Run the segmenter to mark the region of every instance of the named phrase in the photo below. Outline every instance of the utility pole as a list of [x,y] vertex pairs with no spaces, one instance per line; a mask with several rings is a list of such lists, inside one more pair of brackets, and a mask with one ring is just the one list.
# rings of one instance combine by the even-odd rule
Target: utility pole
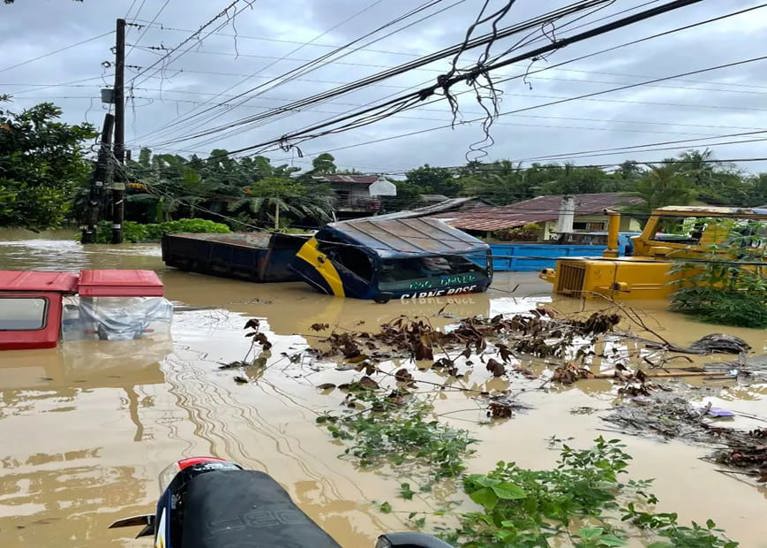
[[110,155],[111,151],[112,135],[114,124],[114,115],[107,113],[104,119],[101,135],[101,142],[98,154],[96,167],[93,174],[88,200],[88,209],[86,223],[81,236],[81,244],[96,243],[97,227],[104,191],[111,179],[111,160]]
[[[125,105],[124,86],[125,52],[125,35],[126,23],[124,19],[117,19],[116,24],[115,72],[114,89],[115,112],[114,123],[114,155],[119,165],[118,169],[124,165],[124,130],[125,114],[124,109]],[[112,185],[113,213],[112,220],[112,244],[119,244],[123,242],[122,224],[124,219],[124,203],[125,185],[124,168],[118,172]]]

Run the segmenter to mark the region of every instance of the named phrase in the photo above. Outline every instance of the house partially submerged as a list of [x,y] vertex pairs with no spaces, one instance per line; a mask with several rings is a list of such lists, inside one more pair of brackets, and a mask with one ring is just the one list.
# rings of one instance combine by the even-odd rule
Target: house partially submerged
[[397,189],[395,184],[385,180],[376,175],[349,175],[334,174],[314,177],[317,182],[329,184],[335,196],[335,211],[338,219],[348,219],[373,215],[381,210],[381,196],[397,196]]
[[[598,232],[607,230],[608,216],[604,213],[606,209],[620,210],[643,204],[642,198],[625,193],[612,192],[604,193],[541,196],[505,206],[476,208],[466,211],[435,213],[433,217],[442,219],[452,226],[476,235],[491,237],[495,234],[523,227],[534,225],[540,241],[554,239],[559,232]],[[621,232],[633,232],[641,230],[641,219],[630,214],[624,214],[621,218]]]

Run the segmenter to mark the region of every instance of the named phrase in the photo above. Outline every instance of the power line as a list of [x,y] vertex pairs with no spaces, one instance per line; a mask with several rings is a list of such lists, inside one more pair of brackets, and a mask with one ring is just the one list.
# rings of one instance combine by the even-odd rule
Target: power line
[[[153,18],[151,23],[154,23],[159,17],[162,12],[163,12],[170,2],[170,0],[165,0],[165,1]],[[147,26],[140,35],[134,44],[138,44],[144,37],[150,28]],[[126,58],[134,51],[135,45],[130,47],[129,51],[126,54]],[[140,12],[144,5],[145,0],[143,0],[141,5],[138,11]]]
[[[591,23],[594,23],[620,15],[639,9],[648,5],[656,3],[661,0],[650,0],[650,1],[622,10],[610,15],[596,19]],[[562,28],[569,26],[586,16],[582,16],[560,26]],[[416,89],[429,83],[429,81],[423,83],[418,86],[411,86],[405,89]],[[532,42],[545,39],[549,40],[543,35],[538,38],[531,41]],[[166,125],[160,132],[161,133],[172,125],[174,124],[175,120],[170,125]],[[290,114],[290,112],[282,112],[281,118],[286,116]],[[575,27],[575,29],[580,28],[587,25],[583,24]],[[609,1],[607,5],[612,4],[612,1]],[[148,136],[144,135],[145,136],[139,137],[142,139]],[[598,7],[595,11],[598,9],[603,9]],[[198,125],[195,127],[199,127],[199,123]],[[387,97],[383,98],[386,99]],[[175,119],[178,120],[179,118]]]
[[66,46],[53,50],[41,55],[14,64],[0,69],[0,72],[4,72],[10,70],[53,56],[67,50],[89,43],[113,34],[116,31],[112,31],[106,32]]
[[[434,53],[345,85],[292,103],[280,109],[276,109],[271,115],[279,114],[286,109],[290,110],[297,109],[338,96],[427,65],[439,60],[453,56],[467,49],[471,49],[489,44],[496,40],[516,34],[562,18],[566,16],[604,3],[610,0],[590,0],[592,1],[579,2],[521,23],[507,27],[496,32],[484,35],[471,40],[466,44],[457,44]],[[181,140],[192,139],[264,119],[266,115],[245,118],[236,122],[209,129]]]
[[[133,17],[136,18],[139,16],[143,8],[146,1],[147,0],[142,0],[142,1]],[[130,13],[133,7],[137,0],[133,0],[133,1],[130,6],[126,15],[125,19],[129,19]]]
[[[295,48],[286,55],[291,55],[306,47],[322,37],[378,5],[383,0],[374,0],[364,8],[352,14],[329,29],[316,36],[312,40],[303,43],[297,48]],[[182,116],[178,116],[168,124],[158,129],[154,130],[150,133],[162,132],[168,128],[183,122],[197,109],[195,108]],[[256,76],[258,72],[255,72],[232,85],[224,89],[214,96],[211,101],[219,97],[236,88],[247,81],[252,77]],[[281,59],[265,65],[261,70],[267,70],[278,63]],[[195,114],[190,117],[194,118],[203,114],[212,109],[207,109],[206,111]],[[141,139],[145,138],[149,134],[146,134],[138,138]],[[218,105],[213,105],[213,109],[218,108]]]
[[[594,154],[588,154],[568,156],[555,157],[548,159],[552,161],[572,159],[611,156],[629,153],[638,153],[664,151],[678,150],[690,148],[690,143],[686,145],[651,148],[647,148],[646,150],[638,149],[625,150],[614,152],[606,152]],[[736,144],[742,144],[767,141],[767,137],[758,138],[743,140],[728,141],[713,143],[701,143],[707,147],[726,146]],[[691,139],[691,141],[698,141],[701,139]]]
[[[244,104],[250,99],[249,94],[274,84],[269,91],[274,89],[298,77],[328,64],[329,59],[369,37],[439,3],[442,0],[432,0],[382,25],[360,37],[340,47],[305,64],[286,72],[278,77],[238,94],[237,98],[244,98],[239,104]],[[458,0],[434,13],[427,15],[416,21],[373,40],[341,55],[337,59],[345,57],[358,50],[403,30],[426,19],[434,16],[464,2],[466,0]],[[177,118],[155,132],[162,132],[219,108],[222,105],[213,105],[205,110],[192,114],[197,109],[193,109],[183,117]],[[309,42],[289,52],[283,57],[264,67],[264,71],[311,43]],[[360,11],[338,24],[335,28],[352,19],[380,2],[380,0]],[[235,88],[250,78],[245,78],[221,92],[223,94]],[[194,127],[198,127],[217,117],[216,113],[212,115]],[[331,31],[326,31],[314,38],[318,39]],[[265,94],[265,89],[254,96],[256,97]],[[140,138],[148,137],[145,135]]]
[[91,82],[95,80],[100,80],[114,75],[111,74],[106,74],[102,76],[91,77],[65,82],[51,84],[35,83],[25,83],[21,84],[15,83],[4,83],[0,85],[11,86],[28,86],[32,89],[26,89],[15,92],[17,94],[27,93],[31,91],[39,91],[40,89],[44,89],[54,87],[88,88],[92,88],[92,85],[78,85],[84,82]]
[[[537,123],[528,124],[516,122],[503,123],[499,121],[498,125],[503,126],[566,129],[574,129],[584,131],[601,131],[623,133],[686,135],[704,135],[699,133],[672,131],[648,130],[607,127],[599,127],[564,125],[560,124],[548,125]],[[133,99],[146,100],[150,102],[136,107],[147,107],[159,103],[165,102],[197,105],[202,103],[198,101],[179,99],[158,98],[139,96],[133,96]],[[426,121],[448,121],[437,118],[418,116],[398,116],[398,119]],[[310,112],[325,114],[337,114],[344,111],[329,111],[314,109],[305,109]],[[63,99],[94,99],[98,97],[88,96],[72,96],[68,97],[56,97]],[[271,107],[252,106],[248,105],[242,108],[266,110]],[[646,123],[650,125],[657,125],[672,126],[676,124],[654,123]],[[609,122],[612,120],[602,119],[591,119],[591,121],[604,122]],[[559,118],[557,117],[542,117],[546,118]],[[643,122],[634,122],[638,124],[643,124]],[[160,151],[166,147],[159,147]],[[726,126],[714,126],[720,128]]]
[[128,9],[124,18],[127,19],[128,19],[129,16],[135,5],[137,1],[138,0],[132,0],[131,4],[130,4]]
[[[250,53],[238,52],[239,57],[258,59],[308,63],[313,63],[317,60],[311,59],[285,56],[269,55],[265,55]],[[334,65],[349,66],[369,68],[389,68],[389,65],[376,64],[372,63],[329,61],[325,65]],[[197,48],[194,53],[198,55],[203,55],[224,56],[229,57],[233,54],[229,51],[207,50],[203,48]],[[443,72],[438,69],[418,68],[413,70],[428,72]],[[153,52],[152,47],[144,46],[136,46],[137,48]]]
[[[670,89],[678,89],[730,93],[755,94],[765,94],[758,89],[767,89],[767,85],[762,86],[755,84],[689,79],[678,79],[679,82],[713,86],[721,86],[717,88],[706,88],[676,85],[670,86],[655,86]],[[264,75],[252,76],[246,73],[224,72],[220,71],[187,69],[182,67],[178,69],[164,69],[163,73],[174,72],[174,76],[163,76],[163,79],[170,79],[183,74],[241,77],[272,79],[280,76]],[[633,74],[561,68],[559,64],[526,74],[529,77],[543,71],[551,70],[591,75],[592,74],[620,77],[643,78],[649,78],[653,76]],[[621,82],[598,80],[549,77],[544,76],[535,79],[539,80],[589,84],[616,84]],[[342,85],[346,83],[338,80],[323,80],[304,78],[297,78],[293,81],[327,84]],[[413,89],[414,86],[397,85],[378,83],[375,87],[398,89],[402,90]],[[721,89],[722,87],[739,88],[755,88],[753,89]],[[355,106],[361,107],[367,105],[357,104]],[[510,76],[502,76],[502,78],[510,78]],[[566,61],[562,63],[569,63],[574,61]],[[331,101],[336,104],[343,104],[337,102]]]
[[[216,36],[228,37],[249,40],[300,45],[303,45],[307,43],[296,40],[279,39],[262,36],[257,36],[242,34],[232,34],[220,32],[215,32]],[[364,48],[359,50],[372,53],[377,53],[402,56],[417,57],[422,54],[385,50]],[[152,27],[163,31],[182,32],[194,32],[190,29],[177,28],[163,23],[153,23]],[[321,48],[336,49],[342,46],[338,44],[312,43],[311,46]],[[134,19],[134,22],[142,23],[146,20],[138,20]]]
[[[712,67],[690,71],[676,75],[657,78],[643,82],[631,84],[557,100],[546,103],[521,108],[503,113],[499,113],[496,117],[504,116],[536,109],[594,97],[609,93],[631,89],[651,83],[669,80],[679,76],[687,76],[706,72],[745,64],[765,60],[767,56],[753,58],[729,63]],[[251,150],[255,148],[261,148],[279,144],[282,140],[273,140],[258,145],[254,145],[230,152],[234,154]],[[421,132],[426,132],[453,126],[481,121],[485,118],[476,118],[471,120],[424,130]],[[332,132],[326,132],[321,134],[307,136],[301,141],[315,138]],[[301,133],[307,133],[310,131],[314,131],[319,128],[315,127],[307,130],[302,130]],[[286,137],[290,139],[295,138],[298,133]],[[348,116],[342,118],[348,118]]]
[[[685,86],[656,86],[672,89],[680,89],[704,91],[727,93],[734,93],[763,95],[765,91],[736,89],[715,89]],[[589,79],[584,80],[550,77],[539,77],[540,80],[571,82],[587,84],[614,84],[619,82]],[[375,68],[388,68],[387,65],[354,62],[330,61],[326,64],[334,65]],[[180,73],[228,76],[248,76],[240,73],[225,73],[213,71],[201,71],[178,69],[170,69]],[[240,52],[238,56],[265,59],[276,59],[300,62],[309,62],[312,60],[297,58],[284,58],[280,57],[245,53]],[[219,51],[206,51],[199,48],[195,53],[200,54],[230,56],[231,52]],[[302,81],[319,83],[340,84],[345,84],[339,81],[320,81],[308,79],[295,78],[290,81]],[[416,71],[443,73],[441,69],[424,68],[412,69]],[[388,86],[400,89],[408,89],[412,86]],[[710,85],[731,85],[726,83],[706,83]],[[576,71],[589,75],[590,71]],[[265,76],[258,76],[258,78],[268,78]],[[611,75],[603,72],[600,74]]]
[[554,158],[569,157],[602,152],[623,151],[631,149],[683,143],[688,143],[691,141],[701,141],[724,138],[748,136],[767,133],[767,129],[760,130],[727,134],[693,139],[686,139],[674,141],[664,141],[645,144],[620,147],[613,147],[605,149],[598,149],[574,152],[555,154],[551,154],[526,158],[519,161],[544,161]]
[[[743,14],[767,6],[766,3],[722,15],[647,36],[611,47],[587,54],[533,71],[528,70],[524,73],[502,79],[496,83],[502,83],[514,79],[523,78],[570,63],[619,49],[631,45],[637,44],[668,35]],[[650,102],[610,99],[603,98],[599,101],[606,102],[661,105],[661,106],[691,107],[687,104]],[[718,106],[698,105],[702,108],[720,109],[724,107]],[[731,107],[740,110],[765,110],[756,108],[750,109],[743,107]],[[436,99],[425,103],[430,104],[438,102],[442,99]],[[509,95],[523,97],[527,95],[505,93]],[[469,90],[455,94],[460,95],[474,91]],[[392,94],[380,100],[382,101],[396,95]],[[334,119],[330,117],[321,121],[328,122]],[[551,98],[564,98],[560,96],[543,96]],[[375,105],[374,101],[363,106]],[[632,10],[623,10],[620,15]],[[595,100],[586,98],[582,100],[591,101]],[[422,86],[429,83],[425,82]]]
[[[300,142],[317,137],[350,129],[376,121],[371,113],[376,113],[379,119],[390,114],[386,111],[396,107],[398,113],[409,108],[413,108],[435,93],[440,85],[435,85],[430,87],[345,116],[288,134],[276,139],[232,151],[233,154],[278,145],[284,148],[285,144],[299,137],[304,137]],[[689,4],[698,2],[701,0],[677,0],[664,5],[590,30],[580,34],[558,40],[549,45],[484,68],[485,72],[528,58],[539,56],[543,52],[559,48],[558,43],[567,45],[608,32]],[[519,109],[502,114],[507,115],[570,101],[597,96],[607,93],[629,89],[672,79],[762,60],[766,57],[750,59],[664,77],[617,87],[538,105]],[[465,74],[454,77],[443,83],[446,90],[455,83],[469,79],[477,71],[473,70]],[[366,119],[359,119],[365,115],[371,115]],[[473,122],[483,120],[481,118],[470,120]],[[348,120],[346,125],[338,125]],[[331,129],[324,129],[332,126],[337,126]],[[501,113],[493,117],[498,118]],[[311,133],[325,130],[320,133]]]
[[[343,146],[336,147],[324,150],[320,152],[304,154],[304,157],[310,157],[325,153],[335,152],[369,145],[382,143],[418,135],[420,135],[440,129],[452,128],[451,123],[446,125],[418,130],[386,137],[374,139]],[[473,123],[472,121],[458,122],[454,125],[461,125]],[[677,149],[690,147],[688,145],[684,146],[676,147]],[[235,154],[238,152],[234,151],[229,154]],[[722,136],[709,137],[712,138],[718,138]],[[640,150],[632,152],[644,152]],[[624,153],[633,151],[624,151]],[[706,146],[712,146],[710,144]]]
[[[634,163],[638,166],[669,165],[696,165],[700,164],[713,165],[732,165],[740,163],[762,162],[767,161],[767,157],[736,157],[738,158],[715,159],[711,158],[707,159],[689,160],[680,159],[648,160],[637,161],[633,160],[625,160]],[[484,174],[502,173],[502,174],[523,172],[533,167],[496,167],[491,162],[473,167],[469,165],[451,166],[432,166],[457,172],[471,174],[471,173]],[[538,165],[546,169],[556,168],[563,169],[609,169],[619,167],[624,162],[618,163],[607,163],[573,164],[547,163]],[[417,168],[409,168],[407,169],[383,169],[375,172],[376,174],[393,176],[404,175]],[[290,160],[281,158],[275,160],[276,162]],[[311,154],[304,157],[305,159],[315,154]],[[524,211],[532,211],[528,209]]]
[[[238,11],[236,6],[241,0],[234,0],[205,23],[196,31],[191,34],[185,39],[167,52],[154,62],[147,67],[143,69],[130,80],[133,84],[137,79],[157,66],[164,63],[177,51],[183,46],[196,39],[200,41],[210,35],[210,33],[204,37],[200,38],[200,36],[206,29],[212,25],[219,19],[223,17],[227,18],[216,30],[226,25],[237,17],[242,10]],[[246,3],[250,8],[256,0],[245,0]],[[178,59],[190,50],[188,49],[178,55]],[[231,16],[228,11],[234,7],[234,12]],[[156,74],[160,69],[158,69],[152,74]],[[145,32],[151,27],[147,26]],[[137,83],[140,85],[143,80]]]

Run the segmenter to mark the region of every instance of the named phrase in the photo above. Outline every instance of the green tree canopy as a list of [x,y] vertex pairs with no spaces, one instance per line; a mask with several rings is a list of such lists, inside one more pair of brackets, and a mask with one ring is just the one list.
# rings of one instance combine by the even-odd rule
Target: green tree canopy
[[322,153],[313,159],[312,163],[313,169],[308,173],[313,176],[316,175],[327,175],[336,173],[337,169],[335,162],[335,158],[329,153]]
[[694,183],[683,173],[679,172],[676,165],[671,163],[651,168],[649,172],[637,182],[634,191],[639,196],[645,201],[644,211],[650,211],[656,208],[671,205],[687,205],[696,197],[697,193]]
[[406,183],[410,184],[419,189],[421,194],[441,194],[450,197],[457,196],[461,189],[461,185],[454,171],[448,168],[438,167],[432,167],[427,165],[406,172]]
[[72,209],[72,198],[80,187],[89,179],[92,164],[85,158],[85,142],[97,135],[90,124],[71,125],[58,121],[62,110],[50,103],[42,103],[17,114],[5,109],[0,109],[0,226],[14,226],[42,229],[60,226]]

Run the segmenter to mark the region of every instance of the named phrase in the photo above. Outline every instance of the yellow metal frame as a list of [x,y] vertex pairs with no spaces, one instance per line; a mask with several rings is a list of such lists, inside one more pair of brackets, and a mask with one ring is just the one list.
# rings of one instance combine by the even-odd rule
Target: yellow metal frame
[[327,256],[318,247],[319,242],[313,236],[300,248],[296,256],[305,261],[315,269],[322,277],[326,282],[335,296],[341,297],[345,297],[345,293],[342,280],[337,270]]

